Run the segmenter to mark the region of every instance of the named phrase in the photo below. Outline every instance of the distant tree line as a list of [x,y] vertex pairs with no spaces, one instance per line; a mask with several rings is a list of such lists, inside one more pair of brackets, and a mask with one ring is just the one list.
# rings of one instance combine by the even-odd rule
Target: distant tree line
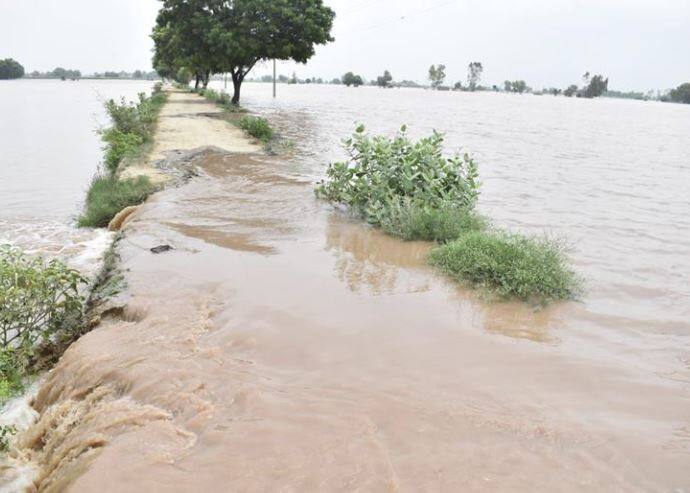
[[0,80],[16,79],[21,78],[25,75],[25,71],[23,66],[15,60],[10,58],[6,58],[8,59],[0,60]]
[[54,79],[69,80],[76,80],[82,78],[82,74],[80,70],[71,69],[67,69],[60,67],[58,67],[53,70],[48,72],[44,72],[34,71],[29,74],[30,78]]

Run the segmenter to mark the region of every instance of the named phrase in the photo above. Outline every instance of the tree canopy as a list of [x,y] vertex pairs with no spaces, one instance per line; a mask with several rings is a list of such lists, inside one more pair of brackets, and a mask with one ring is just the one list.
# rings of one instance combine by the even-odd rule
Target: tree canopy
[[391,84],[393,80],[393,78],[391,74],[388,70],[385,70],[383,75],[378,77],[377,80],[377,85],[380,87],[386,88],[391,87]]
[[672,101],[679,102],[687,104],[690,104],[690,83],[685,83],[670,91],[670,98]]
[[483,71],[483,67],[481,62],[471,62],[468,67],[468,86],[470,91],[475,91],[480,83]]
[[17,79],[23,77],[25,73],[24,67],[20,63],[13,59],[9,58],[8,59],[0,60],[0,80],[13,79]]
[[315,54],[315,46],[332,42],[331,31],[335,13],[320,0],[164,0],[152,35],[155,45],[154,65],[161,75],[170,76],[183,67],[188,69],[206,84],[213,73],[231,73],[234,87],[233,103],[239,103],[241,85],[247,75],[258,62],[271,59],[288,60],[305,63]]
[[349,87],[352,86],[356,87],[360,86],[364,84],[362,77],[358,75],[356,75],[352,72],[347,72],[342,78],[342,83]]
[[442,64],[437,65],[439,66],[432,65],[429,70],[429,74],[428,77],[430,81],[433,88],[437,89],[442,85],[445,80],[446,76],[446,66]]

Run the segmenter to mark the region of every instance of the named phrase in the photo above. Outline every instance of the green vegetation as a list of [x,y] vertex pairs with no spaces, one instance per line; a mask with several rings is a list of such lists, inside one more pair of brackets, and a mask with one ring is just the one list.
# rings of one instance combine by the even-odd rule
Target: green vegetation
[[536,301],[543,302],[572,299],[578,294],[580,281],[569,268],[562,247],[556,242],[500,232],[484,232],[476,231],[467,233],[451,243],[434,248],[430,256],[430,263],[452,277],[471,286],[485,288],[504,297],[512,297],[525,301]]
[[381,219],[381,227],[386,233],[409,241],[413,240],[432,241],[443,243],[454,240],[470,231],[484,231],[487,226],[487,221],[468,207],[458,206],[451,202],[443,202],[435,207],[422,206],[411,201],[406,200],[391,207],[387,214]]
[[527,91],[528,89],[527,83],[523,80],[517,80],[513,81],[504,81],[504,90],[507,92],[511,92],[521,94]]
[[406,127],[402,127],[400,133],[393,139],[385,137],[372,137],[365,133],[365,127],[360,125],[351,138],[345,141],[345,147],[352,161],[331,164],[327,171],[327,182],[323,182],[317,189],[317,194],[330,202],[346,204],[352,212],[374,225],[380,226],[384,220],[400,207],[406,206],[436,208],[447,203],[453,203],[470,211],[474,206],[478,197],[478,171],[475,163],[468,155],[445,158],[442,154],[443,136],[435,131],[432,136],[413,142],[406,136]]
[[25,75],[25,71],[23,66],[14,59],[9,58],[7,59],[0,60],[0,80],[15,79],[21,78]]
[[121,211],[128,206],[137,205],[143,202],[156,190],[147,177],[143,176],[135,178],[122,180],[112,175],[96,175],[92,181],[87,194],[85,212],[79,217],[78,222],[79,227],[107,227],[110,221]]
[[591,77],[589,71],[582,77],[586,85],[578,94],[579,97],[590,98],[595,98],[600,96],[608,90],[608,78],[604,79],[603,75],[596,75]]
[[104,144],[106,174],[97,174],[92,181],[86,199],[85,210],[78,220],[79,227],[106,227],[114,216],[126,207],[142,203],[155,189],[148,178],[142,177],[135,179],[120,180],[117,175],[125,158],[134,158],[141,154],[152,138],[156,120],[162,106],[166,100],[166,95],[161,92],[161,87],[156,86],[152,96],[148,97],[142,93],[137,103],[128,103],[123,98],[119,104],[110,99],[105,105],[114,125],[100,132]]
[[671,89],[669,96],[671,101],[683,103],[690,104],[690,83],[685,83],[672,90]]
[[0,404],[23,391],[25,382],[30,375],[41,368],[43,354],[50,352],[47,348],[61,347],[83,328],[84,299],[79,290],[86,281],[80,274],[56,260],[47,263],[41,259],[28,257],[17,249],[2,245],[0,252],[0,344]]
[[244,116],[239,122],[239,126],[250,135],[264,142],[268,142],[272,139],[274,132],[268,121],[262,117]]
[[234,91],[231,102],[239,105],[242,83],[256,64],[264,60],[291,60],[305,64],[315,53],[315,45],[325,44],[333,40],[330,34],[335,15],[333,10],[323,4],[323,0],[245,0],[241,2],[219,2],[215,0],[164,0],[152,36],[155,45],[154,66],[161,76],[173,78],[182,67],[194,74],[197,88],[200,82],[206,87],[211,76],[216,73],[230,73],[232,78]]
[[429,69],[428,74],[428,78],[431,84],[431,88],[438,89],[443,85],[446,77],[446,66],[442,64],[437,65],[439,66],[432,65]]
[[385,88],[389,88],[392,87],[393,78],[391,74],[388,70],[385,70],[383,75],[378,77],[376,83],[379,87]]
[[443,155],[443,136],[436,132],[415,142],[408,139],[405,126],[395,138],[368,136],[363,126],[359,126],[352,137],[345,141],[345,149],[350,157],[349,161],[330,164],[326,179],[316,188],[316,195],[330,202],[347,206],[349,211],[389,234],[408,240],[434,241],[440,243],[430,254],[430,263],[461,282],[487,289],[505,297],[512,297],[531,302],[544,302],[574,298],[579,290],[579,281],[569,269],[562,248],[554,242],[505,233],[489,227],[488,221],[475,212],[479,192],[478,171],[474,160],[466,154],[448,158]]
[[363,79],[360,75],[356,75],[352,72],[347,72],[342,78],[342,83],[348,87],[352,86],[357,87],[361,86],[365,83]]
[[478,89],[481,81],[481,77],[483,72],[483,66],[481,62],[473,62],[468,65],[468,85],[469,91],[474,91]]

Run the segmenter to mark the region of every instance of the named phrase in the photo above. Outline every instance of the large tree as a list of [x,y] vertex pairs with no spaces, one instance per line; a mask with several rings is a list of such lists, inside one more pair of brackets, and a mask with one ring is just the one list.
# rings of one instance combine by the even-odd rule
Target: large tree
[[162,77],[174,77],[183,68],[193,73],[196,78],[196,87],[202,82],[207,85],[211,74],[219,69],[220,65],[219,54],[217,47],[211,45],[210,33],[217,27],[222,6],[225,2],[218,0],[163,0],[163,5],[158,15],[156,24],[152,36],[155,46],[153,65]]
[[292,60],[299,63],[305,63],[315,54],[315,46],[333,41],[331,34],[335,13],[320,0],[245,0],[219,1],[220,7],[218,21],[210,32],[211,44],[219,49],[218,58],[222,71],[231,73],[234,88],[233,103],[238,104],[240,100],[241,85],[247,75],[258,62],[271,59],[284,60]]
[[433,88],[438,89],[443,83],[446,77],[446,66],[442,64],[437,65],[439,66],[432,65],[429,70],[429,74],[428,77],[430,81]]
[[685,83],[670,91],[670,98],[672,101],[679,102],[687,104],[690,104],[690,83]]
[[470,91],[475,91],[479,85],[483,71],[483,67],[481,62],[471,62],[468,67],[468,86]]
[[24,67],[19,63],[13,59],[9,58],[8,59],[0,60],[0,79],[17,79],[23,77],[25,73]]

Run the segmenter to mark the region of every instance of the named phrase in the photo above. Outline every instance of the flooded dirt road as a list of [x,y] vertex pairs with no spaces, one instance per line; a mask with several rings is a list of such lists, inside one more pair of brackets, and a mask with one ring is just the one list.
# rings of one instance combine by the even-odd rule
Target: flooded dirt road
[[[201,174],[184,185],[158,193],[139,211],[119,245],[128,288],[121,298],[127,307],[71,347],[41,389],[35,404],[43,418],[22,438],[28,454],[40,465],[39,488],[43,491],[108,492],[287,491],[690,491],[690,380],[674,359],[626,344],[556,343],[551,328],[560,321],[584,316],[578,304],[557,305],[537,313],[518,303],[490,304],[444,280],[424,265],[428,244],[398,242],[353,220],[313,198],[313,181],[284,158],[208,150],[192,161]],[[148,249],[165,243],[175,250],[156,256]]]

